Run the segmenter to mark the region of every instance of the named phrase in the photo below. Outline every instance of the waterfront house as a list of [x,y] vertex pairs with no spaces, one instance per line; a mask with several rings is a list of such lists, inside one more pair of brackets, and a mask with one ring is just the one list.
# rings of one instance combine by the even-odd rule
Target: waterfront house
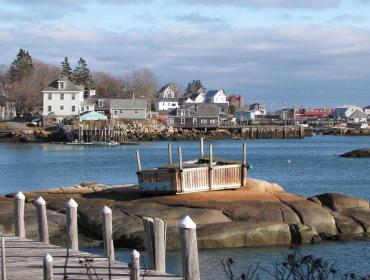
[[349,117],[356,111],[363,111],[361,107],[350,105],[343,105],[334,109],[333,114],[332,112],[331,117],[336,119],[339,120],[348,120]]
[[219,89],[221,90],[211,90],[206,93],[205,100],[206,103],[225,104],[229,105],[229,102],[227,101],[227,97],[223,89]]
[[367,119],[370,120],[370,105],[365,107],[364,106],[364,111],[367,116]]
[[367,115],[361,110],[357,110],[354,112],[348,117],[347,122],[348,123],[367,123]]
[[61,75],[55,80],[45,89],[42,91],[43,95],[43,116],[52,116],[56,118],[56,120],[60,121],[64,118],[70,116],[78,115],[82,110],[84,100],[84,96],[85,88],[77,85],[72,82],[65,76]]
[[236,122],[239,123],[245,123],[249,124],[250,122],[254,122],[255,120],[255,112],[251,111],[237,111],[235,114]]
[[334,111],[334,109],[328,108],[303,108],[301,109],[295,109],[295,119],[298,120],[305,120],[312,119],[325,118],[329,117]]
[[250,105],[250,111],[253,111],[256,117],[257,116],[266,116],[266,110],[264,105],[259,103],[252,103],[254,104]]
[[147,115],[147,99],[115,99],[99,98],[89,99],[94,100],[95,104],[95,111],[99,112],[104,114],[112,119],[146,119]]
[[227,100],[229,104],[229,106],[234,106],[235,109],[238,110],[242,109],[244,106],[243,100],[243,96],[239,95],[229,95],[231,96],[227,96]]
[[182,128],[215,128],[219,126],[220,118],[220,107],[216,104],[203,103],[197,104],[190,103],[184,104],[181,108],[177,108],[168,112],[167,124],[171,127]]
[[162,87],[159,91],[157,95],[157,99],[155,103],[156,111],[157,111],[159,115],[167,114],[168,110],[174,109],[179,107],[179,104],[176,98],[176,89],[175,85],[171,84],[166,84],[166,85]]

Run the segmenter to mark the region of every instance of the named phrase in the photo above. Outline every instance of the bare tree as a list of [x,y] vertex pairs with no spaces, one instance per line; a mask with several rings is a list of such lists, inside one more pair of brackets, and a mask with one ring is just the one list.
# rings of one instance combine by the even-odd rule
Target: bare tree
[[93,75],[93,79],[95,83],[96,88],[96,92],[98,96],[105,97],[126,98],[130,98],[131,96],[126,92],[124,90],[123,82],[119,79],[109,74],[102,72],[95,72],[91,75]]
[[136,98],[147,98],[149,105],[154,100],[157,88],[157,84],[155,76],[153,72],[148,69],[144,68],[142,69],[136,70],[124,76],[123,82],[125,90],[132,96]]

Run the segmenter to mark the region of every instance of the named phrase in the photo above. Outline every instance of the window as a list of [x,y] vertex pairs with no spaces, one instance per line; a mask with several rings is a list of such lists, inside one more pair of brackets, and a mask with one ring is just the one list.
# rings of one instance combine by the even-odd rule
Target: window
[[63,90],[64,88],[64,82],[59,82],[58,87],[59,89]]
[[124,113],[123,112],[123,110],[120,110],[120,114]]
[[72,96],[72,100],[75,100],[75,93],[73,93]]
[[138,110],[135,110],[135,114],[138,114]]
[[185,125],[185,118],[181,118],[181,125]]
[[170,124],[174,124],[174,118],[170,118],[169,121]]
[[207,124],[207,119],[201,119],[201,124]]
[[185,116],[185,110],[180,110],[180,116]]
[[89,109],[89,106],[86,106],[86,111],[89,111],[90,107]]
[[52,106],[48,106],[48,112],[51,112],[52,110]]
[[114,113],[115,117],[117,115],[117,111],[115,109]]
[[193,124],[197,124],[197,118],[193,118]]
[[64,106],[62,104],[60,107],[60,110],[64,110]]
[[64,100],[64,94],[62,94],[64,93],[60,94],[60,100]]
[[72,106],[72,110],[71,108],[72,112],[75,112],[75,106]]
[[81,112],[84,112],[84,107],[81,107]]
[[217,120],[213,120],[215,119],[211,120],[210,121],[211,124],[216,124],[217,122]]
[[50,93],[48,93],[48,100],[51,100],[52,98],[52,94]]
[[103,107],[103,100],[98,100],[98,105],[99,107]]

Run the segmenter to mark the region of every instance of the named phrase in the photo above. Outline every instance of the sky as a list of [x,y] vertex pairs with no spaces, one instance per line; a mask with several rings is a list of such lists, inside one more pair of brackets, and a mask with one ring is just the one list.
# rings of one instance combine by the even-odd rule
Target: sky
[[118,77],[136,69],[147,68],[155,73],[159,85],[173,81],[184,87],[192,79],[200,79],[209,90],[222,88],[229,94],[242,94],[248,103],[257,102],[266,104],[270,110],[282,107],[333,107],[344,104],[370,105],[370,0],[87,0],[83,1],[73,0],[0,0],[0,64],[8,65],[14,59],[19,48],[26,48],[35,60],[57,65],[67,56],[74,65],[80,56],[86,59],[91,70],[108,72]]

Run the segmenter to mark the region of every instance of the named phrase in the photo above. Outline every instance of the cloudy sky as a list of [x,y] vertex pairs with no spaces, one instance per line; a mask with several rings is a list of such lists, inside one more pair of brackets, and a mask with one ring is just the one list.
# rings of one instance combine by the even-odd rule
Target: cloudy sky
[[228,93],[243,94],[248,102],[259,101],[275,108],[283,106],[334,106],[348,103],[360,105],[370,104],[370,0],[87,0],[83,1],[71,0],[0,0],[0,64],[9,64],[20,48],[28,49],[34,59],[58,65],[65,55],[75,62],[81,56],[87,60],[91,69],[105,71],[120,76],[129,71],[145,67],[155,71],[159,84],[174,80],[184,87],[189,80],[201,79],[208,89],[224,88]]

